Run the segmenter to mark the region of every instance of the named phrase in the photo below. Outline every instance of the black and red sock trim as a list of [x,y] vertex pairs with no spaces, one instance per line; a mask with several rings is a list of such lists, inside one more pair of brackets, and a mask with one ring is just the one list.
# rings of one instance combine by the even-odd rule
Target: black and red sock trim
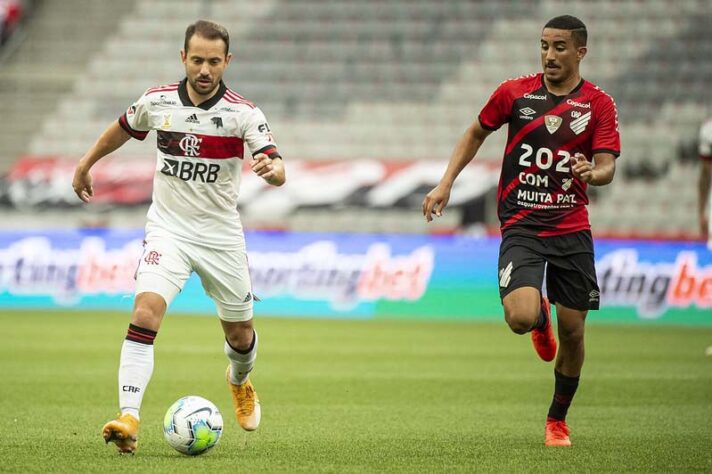
[[555,389],[553,399],[549,410],[548,417],[557,420],[565,420],[567,413],[577,389],[579,382],[579,377],[572,377],[566,376],[555,370]]
[[144,328],[131,324],[129,324],[127,335],[125,339],[130,341],[149,345],[153,345],[157,332],[149,329]]

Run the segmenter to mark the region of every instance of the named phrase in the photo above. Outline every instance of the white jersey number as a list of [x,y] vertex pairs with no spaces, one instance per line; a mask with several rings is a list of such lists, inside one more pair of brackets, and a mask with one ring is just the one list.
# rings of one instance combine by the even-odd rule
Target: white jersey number
[[[531,155],[535,155],[535,159],[536,167],[541,170],[546,170],[550,168],[554,161],[554,154],[551,149],[544,147],[538,149],[534,151],[533,147],[523,142],[520,146],[523,152],[519,159],[519,165],[528,168],[532,166],[530,159]],[[570,169],[568,165],[571,157],[570,153],[564,150],[560,150],[557,154],[561,159],[557,161],[555,169],[556,171],[564,173],[569,173]]]

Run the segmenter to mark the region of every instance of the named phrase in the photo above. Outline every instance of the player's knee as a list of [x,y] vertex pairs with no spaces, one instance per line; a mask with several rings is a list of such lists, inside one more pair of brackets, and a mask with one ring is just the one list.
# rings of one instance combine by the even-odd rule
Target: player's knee
[[530,308],[520,300],[513,300],[510,298],[506,298],[503,302],[505,320],[513,332],[519,334],[524,334],[530,331],[536,320],[537,316],[535,308]]
[[157,330],[162,316],[161,312],[154,308],[147,306],[138,305],[134,309],[132,319],[132,324],[147,329]]
[[528,312],[519,310],[511,310],[509,311],[505,311],[505,319],[511,330],[518,334],[524,334],[530,331],[534,323],[534,319]]
[[559,324],[558,331],[560,342],[562,344],[577,344],[582,342],[584,337],[584,328],[583,324],[579,325],[567,325]]
[[226,338],[229,344],[234,348],[240,350],[247,350],[252,344],[254,334],[252,320],[233,323],[229,330],[226,334]]

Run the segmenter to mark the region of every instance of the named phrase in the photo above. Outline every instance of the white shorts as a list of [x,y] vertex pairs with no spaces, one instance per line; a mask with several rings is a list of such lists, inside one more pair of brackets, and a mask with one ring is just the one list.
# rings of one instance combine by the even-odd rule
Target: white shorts
[[215,249],[163,237],[152,237],[145,242],[144,249],[136,274],[136,295],[146,292],[156,293],[162,296],[168,307],[181,290],[193,271],[199,275],[206,294],[215,302],[219,317],[226,321],[247,321],[253,317],[253,297],[246,252],[244,249]]

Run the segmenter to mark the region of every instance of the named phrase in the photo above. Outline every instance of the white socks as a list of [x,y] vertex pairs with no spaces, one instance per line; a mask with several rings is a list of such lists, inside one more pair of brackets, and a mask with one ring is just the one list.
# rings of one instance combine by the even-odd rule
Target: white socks
[[[128,334],[122,345],[118,378],[119,401],[121,414],[130,414],[138,419],[143,396],[152,375],[154,364],[154,353],[153,342],[156,336],[156,332],[129,324]],[[244,383],[252,369],[256,358],[258,343],[257,333],[253,331],[253,342],[248,352],[241,353],[232,348],[226,340],[224,347],[224,351],[230,361],[231,371],[231,383],[240,385]]]
[[257,332],[253,332],[253,340],[252,345],[247,353],[241,353],[232,348],[226,340],[224,347],[224,351],[230,362],[231,368],[231,374],[230,378],[231,383],[239,385],[244,383],[247,379],[249,374],[253,367],[256,358],[258,342]]
[[123,343],[122,347],[118,377],[118,385],[120,410],[122,415],[127,413],[139,419],[139,412],[143,396],[152,374],[154,363],[154,353],[153,342],[157,332],[135,326],[130,324],[127,336]]

